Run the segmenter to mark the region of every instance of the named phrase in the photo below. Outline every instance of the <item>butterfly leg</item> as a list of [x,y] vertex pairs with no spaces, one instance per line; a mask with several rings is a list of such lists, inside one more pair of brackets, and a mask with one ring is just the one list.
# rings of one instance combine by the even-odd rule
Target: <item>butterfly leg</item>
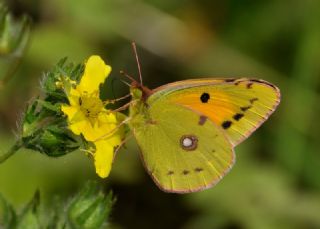
[[114,152],[113,161],[114,161],[117,154],[122,147],[123,146],[124,146],[127,141],[133,137],[133,134],[131,134],[128,136],[124,139],[123,139],[119,145],[119,147],[118,145]]
[[95,140],[94,142],[105,139],[113,135],[114,133],[115,135],[116,130],[117,132],[119,128],[130,121],[132,119],[130,118],[131,117],[127,118],[124,120],[118,125],[113,129],[107,133],[96,139]]
[[109,104],[109,103],[113,104],[124,99],[131,97],[131,94],[130,93],[126,95],[116,99],[110,100],[105,101],[105,105]]

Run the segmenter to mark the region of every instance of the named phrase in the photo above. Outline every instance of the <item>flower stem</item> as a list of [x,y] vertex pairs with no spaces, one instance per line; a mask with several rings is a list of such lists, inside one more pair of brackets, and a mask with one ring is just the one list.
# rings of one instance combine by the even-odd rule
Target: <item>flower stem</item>
[[10,157],[18,151],[23,145],[21,140],[18,140],[5,154],[1,155],[0,156],[0,164],[4,162]]

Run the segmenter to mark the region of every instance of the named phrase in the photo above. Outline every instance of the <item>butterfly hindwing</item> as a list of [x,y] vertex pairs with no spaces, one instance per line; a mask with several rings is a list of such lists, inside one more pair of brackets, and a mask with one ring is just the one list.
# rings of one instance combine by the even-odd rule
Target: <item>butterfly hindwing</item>
[[238,144],[246,138],[267,119],[270,114],[274,111],[280,100],[280,93],[278,88],[265,81],[260,80],[238,79],[203,79],[201,80],[188,80],[162,86],[160,91],[156,89],[154,98],[158,98],[156,94],[161,93],[164,95],[165,99],[177,105],[180,105],[192,110],[203,116],[203,119],[207,118],[214,122],[228,137],[234,146]]
[[166,99],[161,99],[156,102],[151,104],[148,110],[148,115],[151,121],[144,125],[140,125],[139,128],[134,129],[134,133],[141,150],[142,159],[147,170],[161,189],[168,192],[175,192],[179,193],[192,192],[208,188],[215,184],[227,173],[234,163],[235,157],[232,146],[229,141],[215,124],[209,120],[202,120],[200,115],[193,111],[181,106],[169,103]]

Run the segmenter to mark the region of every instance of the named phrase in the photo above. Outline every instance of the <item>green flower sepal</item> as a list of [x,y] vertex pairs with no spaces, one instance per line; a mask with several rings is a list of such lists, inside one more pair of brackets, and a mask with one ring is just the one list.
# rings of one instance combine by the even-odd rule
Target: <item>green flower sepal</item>
[[62,117],[54,116],[50,115],[50,112],[43,112],[49,116],[46,116],[37,110],[38,107],[42,107],[42,109],[47,109],[48,106],[55,106],[50,104],[47,106],[42,105],[46,101],[41,101],[35,100],[32,104],[28,106],[23,122],[22,130],[22,136],[21,140],[24,147],[30,149],[38,151],[52,157],[62,156],[79,148],[76,140],[65,127],[66,127],[66,120]]

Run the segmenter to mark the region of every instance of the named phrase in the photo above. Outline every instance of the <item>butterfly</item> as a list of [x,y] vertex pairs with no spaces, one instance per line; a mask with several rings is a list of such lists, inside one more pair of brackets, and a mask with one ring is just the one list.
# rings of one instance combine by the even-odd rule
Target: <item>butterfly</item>
[[235,156],[234,147],[251,135],[275,110],[280,101],[280,90],[272,84],[263,80],[243,78],[219,78],[191,79],[167,84],[152,90],[146,87],[142,83],[139,61],[136,54],[140,76],[140,83],[132,79],[130,90],[132,98],[129,109],[129,120],[128,124],[141,150],[140,154],[144,165],[149,174],[160,189],[166,192],[179,193],[187,193],[200,191],[214,186],[229,172],[235,162]]

